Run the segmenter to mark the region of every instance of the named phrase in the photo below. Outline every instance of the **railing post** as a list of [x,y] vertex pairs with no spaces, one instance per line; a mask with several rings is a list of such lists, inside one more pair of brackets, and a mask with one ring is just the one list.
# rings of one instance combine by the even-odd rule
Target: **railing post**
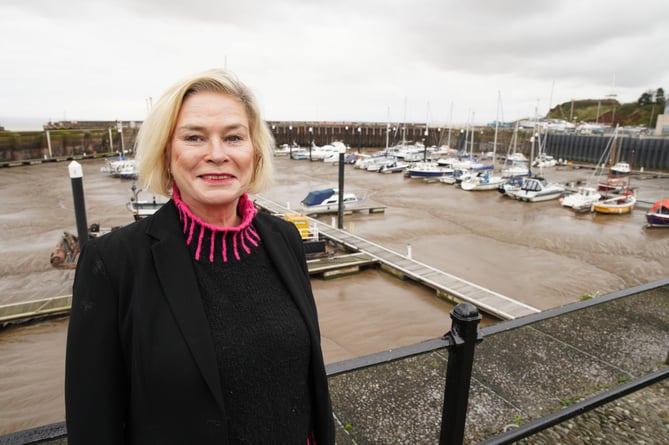
[[450,337],[450,341],[447,370],[440,439],[440,445],[461,445],[463,442],[472,368],[476,343],[480,340],[478,326],[482,317],[474,305],[467,303],[459,303],[451,312],[452,325],[451,331],[445,335]]

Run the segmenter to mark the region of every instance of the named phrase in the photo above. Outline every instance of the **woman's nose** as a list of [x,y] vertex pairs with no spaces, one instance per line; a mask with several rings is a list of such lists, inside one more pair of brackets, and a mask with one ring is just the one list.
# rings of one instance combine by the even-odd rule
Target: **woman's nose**
[[209,158],[214,161],[223,161],[228,159],[228,153],[227,148],[223,140],[217,139],[210,140],[208,154]]

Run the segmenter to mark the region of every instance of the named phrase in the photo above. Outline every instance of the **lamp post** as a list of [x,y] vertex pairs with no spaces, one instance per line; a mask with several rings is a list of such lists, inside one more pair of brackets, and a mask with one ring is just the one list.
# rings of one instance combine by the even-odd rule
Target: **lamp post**
[[289,126],[289,134],[290,158],[293,159],[292,148],[293,150],[292,137],[292,126],[293,125]]
[[357,132],[358,130],[358,134],[359,150],[357,151],[361,152],[362,136],[362,132],[361,127],[358,127]]
[[344,191],[344,158],[346,147],[343,143],[339,148],[338,178],[338,228],[343,230],[343,213]]

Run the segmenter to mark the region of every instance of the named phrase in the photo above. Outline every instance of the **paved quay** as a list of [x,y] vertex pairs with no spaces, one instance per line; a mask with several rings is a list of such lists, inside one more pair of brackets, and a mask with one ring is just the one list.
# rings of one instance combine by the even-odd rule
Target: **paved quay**
[[[610,302],[594,305],[592,300],[571,305],[576,310],[515,328],[520,319],[481,329],[483,339],[476,349],[465,435],[465,444],[475,444],[497,435],[510,428],[556,412],[580,400],[666,367],[669,353],[669,279],[656,287],[627,290],[621,298],[616,294],[599,297]],[[335,414],[338,421],[337,441],[338,445],[371,444],[438,444],[448,352],[441,348],[350,370],[345,369],[384,359],[380,355],[329,365],[331,392]],[[645,389],[600,407],[586,414],[564,422],[521,442],[528,444],[669,444],[669,380],[665,379]],[[384,354],[390,356],[420,350],[421,344]],[[431,349],[426,343],[422,349]]]

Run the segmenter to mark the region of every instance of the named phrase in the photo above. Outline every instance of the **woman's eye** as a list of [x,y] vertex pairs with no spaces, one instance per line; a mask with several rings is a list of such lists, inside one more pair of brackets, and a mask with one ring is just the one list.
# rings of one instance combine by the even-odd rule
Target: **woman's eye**
[[185,138],[186,141],[191,142],[196,142],[202,140],[202,138],[198,135],[187,135]]

